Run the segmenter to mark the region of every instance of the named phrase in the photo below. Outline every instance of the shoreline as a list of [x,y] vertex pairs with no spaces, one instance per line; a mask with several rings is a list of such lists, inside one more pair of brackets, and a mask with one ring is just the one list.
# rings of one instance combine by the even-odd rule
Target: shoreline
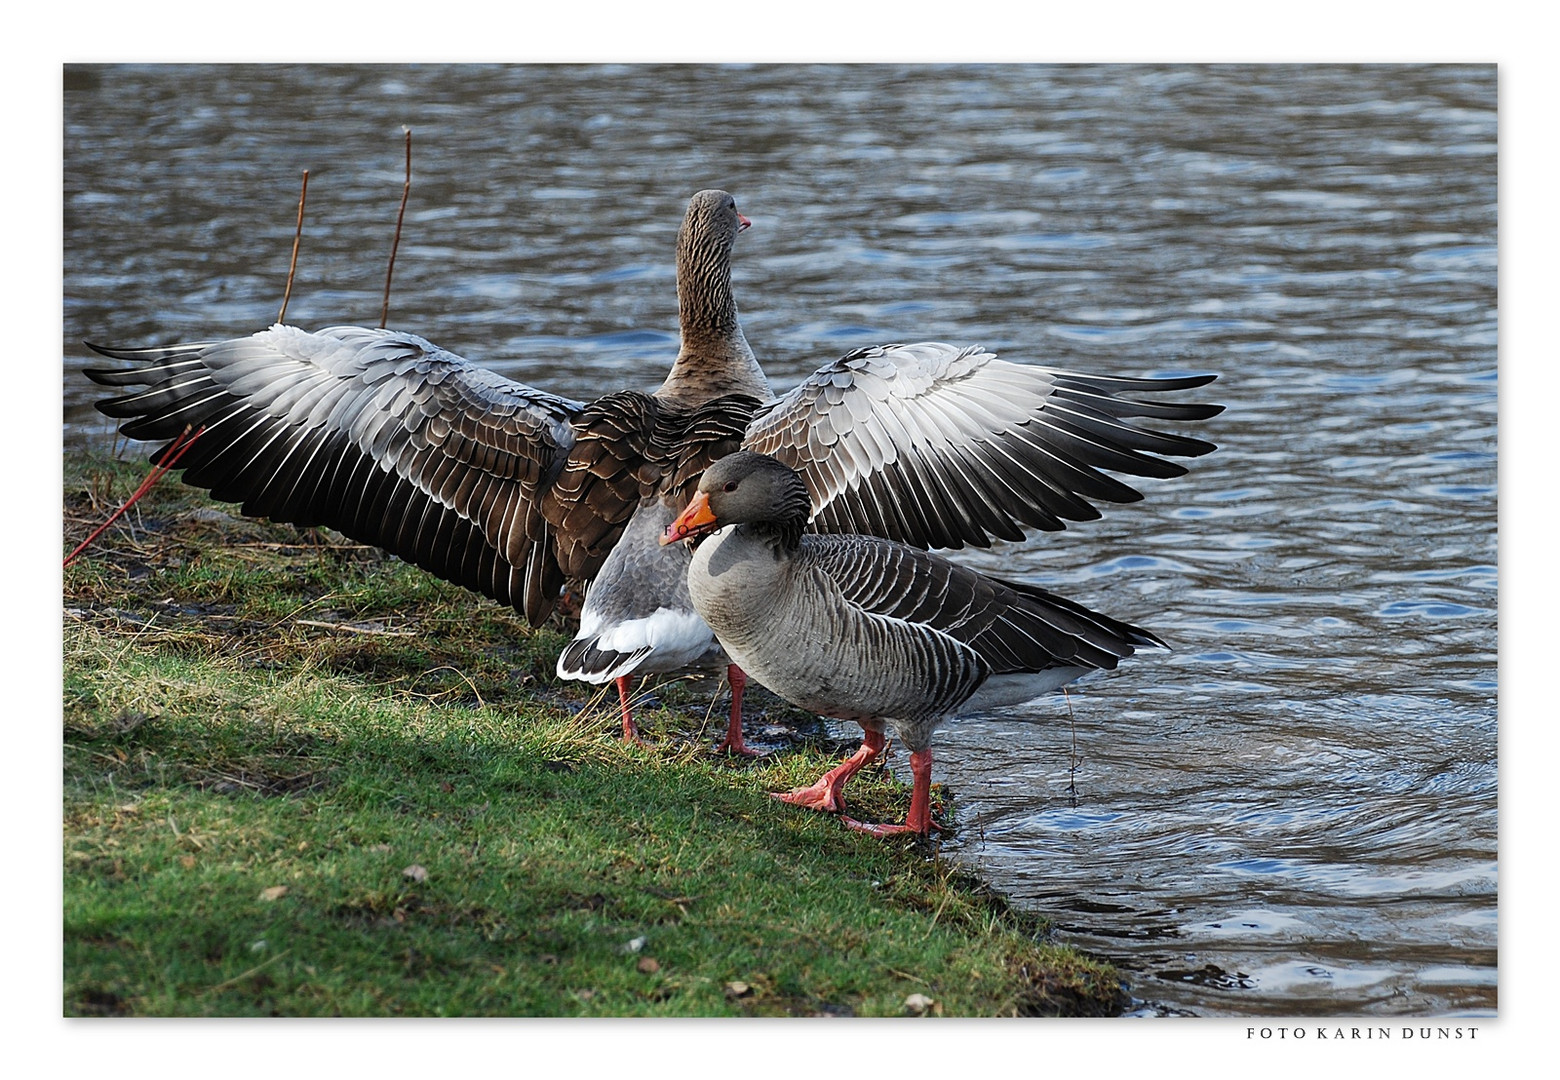
[[[667,680],[640,707],[648,748],[621,743],[615,693],[554,678],[551,666],[568,630],[558,617],[536,632],[516,613],[336,534],[248,519],[168,477],[65,571],[64,867],[66,1015],[956,1016],[1120,1014],[1130,1001],[1111,967],[1046,939],[1045,919],[1016,909],[925,841],[865,837],[766,795],[826,770],[841,751],[817,722],[765,693],[749,698],[760,760],[735,762],[712,754],[726,699],[707,681]],[[72,549],[145,477],[146,465],[69,451],[64,466],[64,552]],[[866,818],[902,817],[909,790],[882,768],[853,780],[852,807]]]

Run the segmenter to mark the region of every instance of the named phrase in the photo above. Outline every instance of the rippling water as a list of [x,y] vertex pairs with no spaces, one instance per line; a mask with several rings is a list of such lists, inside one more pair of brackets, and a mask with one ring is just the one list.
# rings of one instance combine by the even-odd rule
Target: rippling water
[[1122,965],[1142,1013],[1371,1015],[1486,1014],[1496,1010],[1496,79],[1490,67],[341,67],[71,68],[65,77],[65,441],[106,441],[111,428],[90,410],[81,339],[131,343],[245,334],[275,319],[285,281],[301,170],[310,169],[307,225],[289,322],[376,322],[403,171],[402,124],[414,128],[414,177],[389,321],[515,377],[576,397],[658,382],[677,345],[671,248],[688,193],[710,185],[731,189],[755,226],[738,241],[735,279],[747,334],[779,390],[856,344],[927,338],[983,344],[1012,358],[1114,373],[1220,371],[1212,396],[1230,409],[1205,427],[1222,448],[1176,481],[1145,482],[1146,500],[1059,534],[960,557],[1151,627],[1174,646],[1016,715],[958,723],[939,734],[936,775],[958,794],[959,832],[946,846],[1016,899],[1059,915],[1063,936]]

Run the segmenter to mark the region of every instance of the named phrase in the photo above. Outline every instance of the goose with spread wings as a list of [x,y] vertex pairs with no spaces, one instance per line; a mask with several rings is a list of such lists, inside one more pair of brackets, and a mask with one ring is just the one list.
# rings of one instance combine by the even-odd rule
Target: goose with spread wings
[[[546,620],[568,580],[588,586],[579,634],[559,660],[563,675],[618,683],[626,737],[635,737],[627,690],[634,675],[726,660],[687,596],[685,548],[656,544],[660,530],[682,511],[707,465],[738,448],[768,453],[801,473],[813,503],[811,529],[875,534],[926,549],[981,545],[1100,516],[1094,501],[1129,502],[1141,494],[1107,472],[1171,478],[1187,470],[1169,457],[1196,457],[1215,446],[1158,425],[1209,419],[1223,406],[1144,397],[1205,386],[1214,374],[1136,378],[1092,375],[1004,360],[980,347],[929,342],[863,347],[827,364],[777,399],[742,334],[730,278],[731,247],[748,223],[725,191],[695,194],[679,234],[677,263],[681,348],[663,384],[653,392],[618,391],[586,404],[509,380],[406,332],[348,326],[308,331],[280,324],[245,338],[136,349],[92,348],[134,367],[86,372],[97,383],[130,391],[97,403],[131,439],[165,441],[152,460],[168,460],[170,444],[187,430],[200,433],[178,458],[184,480],[253,515],[305,526],[328,526],[517,609],[534,625]],[[741,672],[732,667],[733,704],[724,747],[745,752],[740,725]]]

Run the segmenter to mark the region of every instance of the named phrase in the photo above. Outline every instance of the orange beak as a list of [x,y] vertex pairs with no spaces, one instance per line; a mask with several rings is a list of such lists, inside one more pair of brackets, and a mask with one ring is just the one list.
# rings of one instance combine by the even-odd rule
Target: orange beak
[[685,510],[669,525],[660,538],[660,544],[663,546],[703,535],[719,527],[719,523],[710,508],[707,494],[703,492],[696,492]]

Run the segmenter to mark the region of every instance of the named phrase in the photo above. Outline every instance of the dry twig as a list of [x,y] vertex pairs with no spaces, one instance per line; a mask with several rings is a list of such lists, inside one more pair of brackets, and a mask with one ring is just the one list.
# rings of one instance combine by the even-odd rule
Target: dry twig
[[392,630],[378,627],[355,625],[347,623],[300,619],[295,621],[295,625],[346,632],[363,635],[401,637],[417,637],[416,631]]
[[297,220],[289,270],[284,291],[284,296],[277,322],[284,322],[295,274],[300,245],[309,170],[304,170],[302,176],[302,185],[298,207]]
[[383,302],[379,327],[384,329],[387,325],[390,293],[395,259],[398,248],[411,182],[411,129],[403,126],[405,134],[405,179],[393,242],[388,264]]
[[278,953],[259,964],[229,979],[200,991],[200,995],[212,994],[225,990],[254,975],[266,967],[280,960],[291,953],[290,948]]

